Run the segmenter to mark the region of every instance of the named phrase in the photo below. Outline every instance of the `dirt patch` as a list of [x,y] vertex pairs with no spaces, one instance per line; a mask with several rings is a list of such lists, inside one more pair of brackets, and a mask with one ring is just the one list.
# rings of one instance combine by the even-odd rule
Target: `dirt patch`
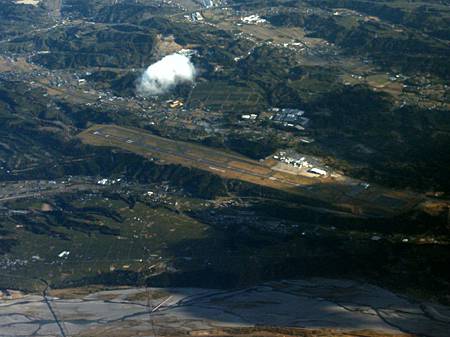
[[[53,289],[49,291],[49,295],[53,297],[56,297],[62,299],[77,299],[82,298],[93,293],[96,293],[100,291],[111,290],[111,289],[104,287],[100,285],[93,285],[93,286],[78,288]],[[113,296],[116,297],[117,295]]]

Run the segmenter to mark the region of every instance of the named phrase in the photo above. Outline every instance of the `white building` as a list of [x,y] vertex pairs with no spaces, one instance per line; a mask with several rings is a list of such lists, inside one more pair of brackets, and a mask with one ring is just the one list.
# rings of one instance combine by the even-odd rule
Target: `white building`
[[317,168],[311,168],[308,172],[319,175],[323,176],[327,175],[327,172],[324,170]]

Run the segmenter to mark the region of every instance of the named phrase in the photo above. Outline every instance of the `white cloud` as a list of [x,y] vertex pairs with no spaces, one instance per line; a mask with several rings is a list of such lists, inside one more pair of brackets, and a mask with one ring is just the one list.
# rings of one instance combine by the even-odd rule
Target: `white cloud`
[[143,96],[155,96],[166,93],[181,83],[192,82],[194,81],[196,74],[196,70],[189,57],[181,54],[176,53],[164,57],[159,61],[149,66],[141,77],[137,87],[138,93]]

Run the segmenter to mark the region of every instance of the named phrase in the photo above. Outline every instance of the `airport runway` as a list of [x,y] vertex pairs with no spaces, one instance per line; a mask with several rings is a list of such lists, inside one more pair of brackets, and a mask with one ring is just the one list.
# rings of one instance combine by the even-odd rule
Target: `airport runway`
[[[195,163],[203,164],[201,168],[211,171],[216,174],[226,173],[227,171],[232,171],[242,175],[248,175],[257,178],[270,180],[281,184],[285,184],[287,188],[299,187],[299,184],[283,179],[273,177],[274,172],[270,167],[263,165],[257,161],[253,161],[246,158],[237,156],[224,152],[220,152],[226,162],[215,161],[188,154],[188,153],[180,151],[174,151],[168,148],[163,148],[149,144],[148,141],[156,137],[165,142],[171,142],[178,145],[182,142],[176,142],[169,139],[165,139],[154,135],[144,136],[138,133],[139,132],[134,133],[130,130],[126,131],[130,133],[130,137],[114,135],[109,131],[107,127],[101,127],[91,132],[94,136],[103,138],[113,146],[113,141],[125,144],[129,144],[141,148],[142,150],[150,152],[157,156],[158,153],[163,153],[184,159],[185,160],[190,162],[192,166],[196,167]],[[240,161],[269,171],[267,174],[262,174],[239,168],[230,166],[231,161]]]
[[154,157],[163,162],[185,166],[207,171],[220,176],[226,179],[239,180],[283,191],[312,199],[316,199],[330,204],[330,208],[337,209],[359,216],[373,216],[378,217],[389,216],[410,210],[424,200],[424,196],[403,191],[396,191],[379,186],[371,185],[370,189],[362,188],[354,178],[351,183],[336,180],[331,177],[310,177],[283,172],[276,170],[264,163],[233,153],[211,148],[197,144],[174,140],[154,135],[145,130],[129,128],[113,125],[96,125],[80,133],[80,138],[85,142],[92,145],[118,147],[148,157]]

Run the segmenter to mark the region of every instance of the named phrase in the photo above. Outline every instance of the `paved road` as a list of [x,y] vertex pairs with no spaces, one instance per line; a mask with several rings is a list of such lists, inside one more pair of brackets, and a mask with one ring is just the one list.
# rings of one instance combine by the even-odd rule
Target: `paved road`
[[42,189],[38,191],[33,191],[33,190],[21,192],[16,193],[16,194],[5,197],[0,197],[0,203],[10,201],[22,199],[40,198],[41,197],[61,193],[65,193],[79,191],[86,191],[84,190],[93,191],[97,190],[102,187],[95,184],[82,183],[78,184],[55,185],[55,187],[50,188]]

